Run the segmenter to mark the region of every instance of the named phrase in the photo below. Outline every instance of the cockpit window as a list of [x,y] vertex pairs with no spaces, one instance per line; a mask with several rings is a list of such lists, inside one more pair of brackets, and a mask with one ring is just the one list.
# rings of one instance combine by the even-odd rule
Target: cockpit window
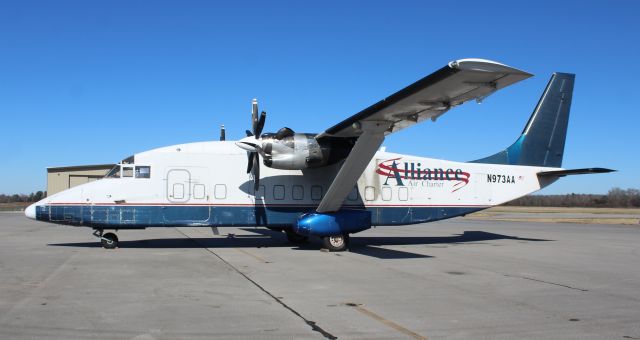
[[135,156],[131,156],[124,159],[118,164],[113,167],[105,176],[105,178],[144,178],[150,178],[150,166],[134,166]]
[[121,164],[134,164],[135,162],[135,158],[134,156],[130,156],[121,161]]
[[150,166],[136,166],[135,169],[135,177],[138,178],[150,178]]
[[133,172],[134,167],[132,166],[123,166],[122,169],[122,177],[133,177],[133,176],[134,170]]
[[121,168],[119,164],[117,164],[109,171],[105,177],[106,178],[120,178],[120,174]]

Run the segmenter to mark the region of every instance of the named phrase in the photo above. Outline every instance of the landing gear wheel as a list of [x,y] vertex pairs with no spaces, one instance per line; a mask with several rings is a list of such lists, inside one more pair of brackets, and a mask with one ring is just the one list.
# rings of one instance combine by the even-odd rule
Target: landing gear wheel
[[327,249],[332,252],[338,252],[346,250],[348,246],[349,241],[349,237],[348,233],[343,235],[335,235],[331,236],[323,237],[323,246]]
[[118,243],[118,239],[115,233],[107,233],[102,236],[101,241],[102,246],[106,249],[114,249],[117,247]]
[[296,233],[292,231],[286,230],[285,232],[288,240],[290,243],[297,244],[302,244],[307,242],[308,241],[308,237]]

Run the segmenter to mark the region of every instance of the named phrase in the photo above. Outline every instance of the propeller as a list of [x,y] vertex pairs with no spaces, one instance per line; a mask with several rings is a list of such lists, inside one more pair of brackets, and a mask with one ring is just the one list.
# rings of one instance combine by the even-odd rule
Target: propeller
[[257,100],[253,98],[252,105],[252,131],[246,130],[246,137],[236,143],[238,146],[247,151],[248,158],[247,169],[247,173],[252,173],[254,180],[254,191],[258,191],[260,174],[260,165],[259,154],[264,156],[264,152],[261,147],[259,139],[265,123],[266,117],[266,112],[262,111],[258,116],[258,107]]

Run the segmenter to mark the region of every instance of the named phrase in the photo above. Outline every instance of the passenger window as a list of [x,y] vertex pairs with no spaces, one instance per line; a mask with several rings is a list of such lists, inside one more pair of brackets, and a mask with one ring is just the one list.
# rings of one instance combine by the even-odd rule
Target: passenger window
[[205,195],[205,185],[201,184],[195,184],[193,190],[193,194],[195,199],[204,199]]
[[391,187],[383,187],[381,190],[382,195],[382,200],[387,201],[391,200],[392,196],[392,191]]
[[275,185],[273,189],[273,195],[274,199],[279,200],[283,200],[285,197],[285,189],[283,185]]
[[399,187],[398,192],[398,196],[400,201],[407,201],[408,199],[408,188],[404,187]]
[[150,178],[150,166],[136,166],[135,169],[135,177],[138,178]]
[[226,199],[226,195],[227,193],[225,184],[216,184],[214,188],[214,197],[217,199]]
[[293,185],[292,190],[292,198],[295,200],[302,200],[304,197],[304,188],[300,185]]
[[351,201],[355,201],[358,200],[359,193],[358,192],[357,187],[354,187],[349,194],[347,198],[347,199]]
[[322,186],[317,185],[313,185],[311,188],[311,196],[312,200],[320,200],[322,199],[323,189],[322,191]]
[[179,200],[184,198],[184,185],[181,183],[175,183],[173,186],[173,199]]
[[133,167],[126,166],[122,168],[122,177],[133,177],[134,171],[133,172]]
[[375,200],[376,196],[376,192],[375,187],[370,186],[366,186],[368,187],[365,187],[365,200],[367,201],[371,201]]

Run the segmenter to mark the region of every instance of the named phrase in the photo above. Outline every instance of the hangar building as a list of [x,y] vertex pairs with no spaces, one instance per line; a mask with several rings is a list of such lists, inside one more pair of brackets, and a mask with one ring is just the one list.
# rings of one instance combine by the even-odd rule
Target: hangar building
[[78,166],[56,167],[51,167],[47,168],[47,195],[49,196],[72,187],[99,179],[105,176],[108,171],[116,164],[101,164],[99,165],[86,165]]

